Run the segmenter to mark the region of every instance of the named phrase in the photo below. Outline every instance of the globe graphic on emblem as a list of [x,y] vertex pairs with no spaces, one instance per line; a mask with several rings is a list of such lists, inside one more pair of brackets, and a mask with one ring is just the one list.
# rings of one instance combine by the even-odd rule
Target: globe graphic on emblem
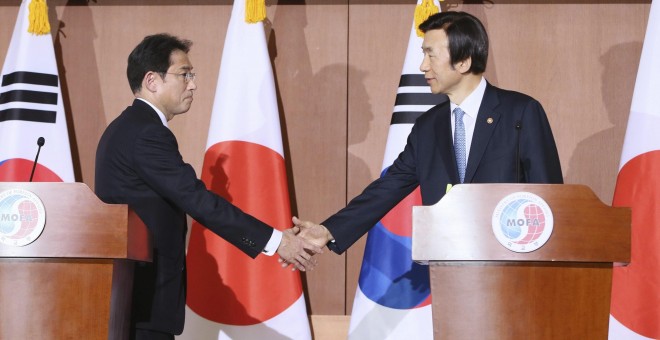
[[32,233],[39,221],[39,212],[35,204],[26,197],[22,195],[11,195],[0,202],[0,213],[3,217],[0,221],[0,234],[4,234],[9,239],[20,239]]
[[18,195],[12,195],[7,197],[0,201],[0,214],[3,218],[0,218],[0,234],[7,236],[12,235],[18,231],[19,227],[12,219],[11,216],[16,214],[18,212],[16,209],[16,203],[23,197]]
[[504,236],[518,244],[527,244],[532,242],[539,238],[543,232],[545,227],[545,216],[542,210],[538,205],[527,199],[518,199],[508,204],[504,208],[500,217],[500,227]]

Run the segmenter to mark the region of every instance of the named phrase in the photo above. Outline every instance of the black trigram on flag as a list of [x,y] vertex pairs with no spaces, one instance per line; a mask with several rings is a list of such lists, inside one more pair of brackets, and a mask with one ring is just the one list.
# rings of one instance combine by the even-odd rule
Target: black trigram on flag
[[413,124],[419,116],[434,106],[444,102],[448,100],[447,96],[443,94],[436,95],[431,93],[429,87],[423,74],[403,74],[400,79],[399,88],[396,98],[395,106],[390,124]]
[[17,71],[9,74],[3,75],[0,90],[0,121],[18,120],[45,123],[55,123],[56,121],[58,98],[58,75],[30,72]]

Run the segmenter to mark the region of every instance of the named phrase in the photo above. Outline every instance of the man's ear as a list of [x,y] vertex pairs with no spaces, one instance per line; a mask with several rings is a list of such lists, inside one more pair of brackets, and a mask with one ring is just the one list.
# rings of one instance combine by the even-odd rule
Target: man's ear
[[145,76],[143,80],[143,87],[147,89],[148,91],[152,92],[156,92],[160,83],[162,82],[162,80],[159,74],[155,72],[151,71],[150,71],[145,74]]
[[468,73],[471,67],[471,57],[466,58],[466,59],[455,64],[455,69],[456,69],[461,73],[463,74]]

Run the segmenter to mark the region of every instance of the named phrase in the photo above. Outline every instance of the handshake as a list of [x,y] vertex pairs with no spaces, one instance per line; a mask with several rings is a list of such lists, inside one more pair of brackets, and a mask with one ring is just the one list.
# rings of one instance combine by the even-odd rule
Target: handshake
[[294,216],[292,219],[294,226],[284,231],[281,242],[277,250],[277,252],[280,257],[279,261],[284,269],[290,265],[292,270],[297,270],[304,271],[313,269],[317,265],[317,261],[312,256],[322,253],[322,248],[329,242],[334,239],[330,232],[322,225],[307,221],[303,221]]

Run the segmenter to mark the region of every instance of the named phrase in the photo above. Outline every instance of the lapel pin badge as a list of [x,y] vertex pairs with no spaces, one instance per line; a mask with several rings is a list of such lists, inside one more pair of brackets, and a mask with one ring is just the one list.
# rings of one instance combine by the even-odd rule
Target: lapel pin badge
[[494,120],[492,120],[494,119],[490,117],[486,119],[487,123],[488,124],[492,124]]

